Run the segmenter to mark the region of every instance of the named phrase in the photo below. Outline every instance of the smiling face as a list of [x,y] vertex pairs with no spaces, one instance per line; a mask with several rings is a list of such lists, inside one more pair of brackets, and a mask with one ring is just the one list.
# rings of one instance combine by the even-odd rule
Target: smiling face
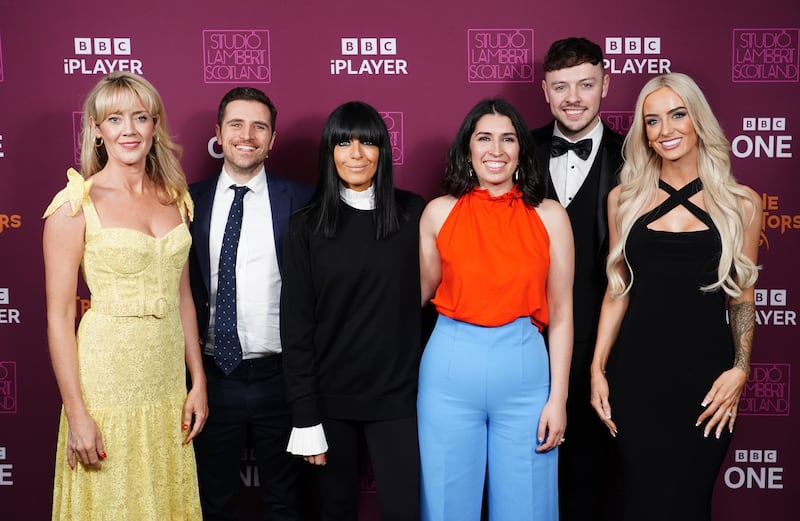
[[346,187],[356,191],[363,191],[370,187],[377,170],[380,156],[380,148],[368,140],[363,142],[356,138],[351,138],[350,140],[337,143],[333,151],[333,157],[339,179]]
[[510,118],[499,114],[488,114],[481,117],[475,125],[475,129],[470,138],[470,161],[475,172],[480,188],[487,189],[493,195],[502,195],[513,188],[513,175],[519,163],[519,155],[520,147],[515,129]]
[[688,161],[696,165],[697,157],[698,140],[696,130],[683,100],[670,87],[661,87],[651,93],[645,98],[642,111],[646,135],[650,146],[665,161]]
[[261,102],[250,100],[234,100],[227,104],[221,124],[216,126],[216,135],[224,156],[224,168],[229,175],[238,181],[245,182],[260,172],[264,161],[273,145],[275,136],[271,115],[269,108]]
[[545,76],[542,85],[546,101],[549,103],[552,115],[556,120],[559,129],[569,140],[576,141],[582,138],[590,132],[598,122],[601,100],[607,96],[609,76],[604,73],[602,63],[596,65],[586,62],[579,65],[545,72]]
[[158,121],[146,111],[141,101],[133,93],[120,98],[118,108],[107,115],[99,124],[95,124],[95,138],[102,138],[108,157],[108,162],[112,164],[127,165],[144,165],[148,153],[152,147]]

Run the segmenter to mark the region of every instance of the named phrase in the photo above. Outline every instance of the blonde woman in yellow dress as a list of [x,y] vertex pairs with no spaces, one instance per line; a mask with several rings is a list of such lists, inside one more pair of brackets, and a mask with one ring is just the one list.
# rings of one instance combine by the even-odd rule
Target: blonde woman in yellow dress
[[[108,521],[118,520],[155,521],[196,520],[201,519],[192,439],[201,431],[207,415],[206,390],[194,310],[189,285],[187,259],[191,240],[187,224],[193,209],[184,175],[175,155],[179,150],[169,137],[161,96],[146,79],[128,72],[115,72],[101,80],[89,94],[84,109],[80,173],[69,169],[67,187],[57,194],[46,211],[43,241],[46,283],[49,352],[63,403],[57,452],[52,515],[53,520]],[[91,293],[92,305],[75,332],[75,303],[79,268]],[[187,395],[185,374],[187,367],[192,382]]]

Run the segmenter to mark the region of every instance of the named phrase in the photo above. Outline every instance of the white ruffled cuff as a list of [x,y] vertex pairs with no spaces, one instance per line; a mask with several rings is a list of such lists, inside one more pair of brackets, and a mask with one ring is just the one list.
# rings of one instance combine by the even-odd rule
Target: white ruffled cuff
[[301,428],[294,427],[291,432],[287,448],[287,452],[297,455],[304,456],[311,456],[325,453],[328,449],[328,445],[325,436],[322,424],[318,424],[314,426]]

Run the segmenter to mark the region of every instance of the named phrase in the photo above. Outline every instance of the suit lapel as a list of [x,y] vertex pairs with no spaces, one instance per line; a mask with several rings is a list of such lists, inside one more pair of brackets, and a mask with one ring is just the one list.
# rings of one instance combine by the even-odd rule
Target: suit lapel
[[282,268],[282,246],[284,242],[284,236],[288,227],[288,222],[290,217],[291,209],[287,195],[287,188],[280,178],[276,178],[267,172],[267,182],[273,226],[273,234],[279,270],[279,272]]
[[616,177],[620,166],[619,159],[619,151],[615,149],[613,141],[611,138],[613,131],[603,123],[603,135],[595,162],[595,165],[599,165],[599,187],[597,195],[597,231],[599,240],[598,243],[602,248],[606,241],[608,233],[607,210],[607,198],[612,186],[616,185]]
[[555,189],[550,174],[549,170],[553,130],[555,125],[554,120],[546,126],[534,132],[536,156],[537,161],[542,171],[546,173],[546,178],[545,197],[549,199],[558,200]]
[[214,176],[193,185],[192,195],[194,200],[195,208],[195,218],[192,225],[193,245],[196,251],[196,258],[207,292],[210,292],[210,268],[209,239],[211,215],[214,197],[218,176]]

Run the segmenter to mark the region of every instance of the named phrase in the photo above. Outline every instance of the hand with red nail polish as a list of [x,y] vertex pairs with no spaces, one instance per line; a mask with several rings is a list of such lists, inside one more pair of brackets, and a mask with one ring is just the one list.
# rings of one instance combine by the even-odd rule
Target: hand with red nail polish
[[69,428],[67,446],[67,462],[73,470],[78,462],[88,469],[100,470],[102,466],[100,461],[106,457],[101,433],[93,418],[85,410],[68,416],[67,420]]

